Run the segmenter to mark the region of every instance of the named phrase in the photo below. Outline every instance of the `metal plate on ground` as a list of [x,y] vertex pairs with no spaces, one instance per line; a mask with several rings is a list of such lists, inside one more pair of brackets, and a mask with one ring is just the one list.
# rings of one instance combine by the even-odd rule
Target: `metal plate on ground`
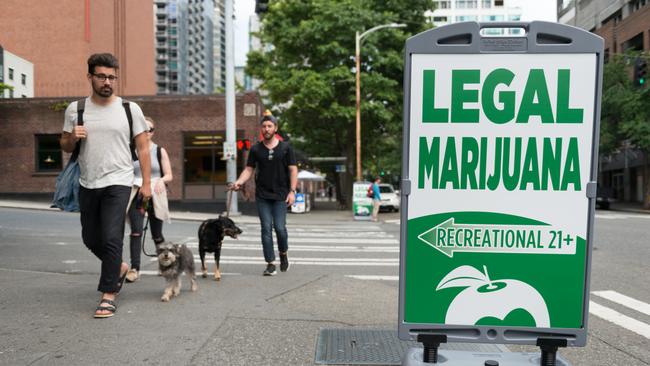
[[[395,329],[347,329],[325,328],[320,330],[316,348],[315,363],[329,365],[401,365],[403,357],[411,347],[417,347],[419,343],[399,340]],[[505,346],[499,345],[455,343],[441,345],[440,349],[480,352],[489,352],[496,353],[509,351]]]

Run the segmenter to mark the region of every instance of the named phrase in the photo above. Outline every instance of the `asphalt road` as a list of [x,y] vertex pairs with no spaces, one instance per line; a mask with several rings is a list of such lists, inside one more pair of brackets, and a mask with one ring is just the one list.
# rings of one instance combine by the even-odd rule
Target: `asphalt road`
[[[81,243],[78,215],[55,212],[0,208],[0,365],[96,365],[127,364],[212,365],[313,365],[318,330],[322,328],[371,328],[394,329],[397,325],[399,236],[398,214],[382,214],[383,223],[352,222],[347,215],[319,213],[289,217],[291,270],[273,277],[261,277],[264,266],[259,241],[259,226],[253,219],[240,223],[244,233],[238,240],[226,239],[222,256],[222,282],[199,278],[199,292],[189,293],[187,280],[180,296],[167,303],[160,302],[164,281],[156,275],[156,263],[144,260],[142,280],[127,285],[119,297],[117,316],[106,320],[93,319],[92,314],[100,295],[96,291],[99,263]],[[597,211],[591,290],[598,314],[590,314],[588,347],[562,350],[560,354],[574,365],[650,365],[650,325],[648,270],[650,226],[650,216]],[[177,220],[165,227],[165,235],[170,241],[186,243],[196,253],[198,222]],[[512,350],[537,351],[534,347],[507,346]],[[148,251],[154,248],[148,240]]]

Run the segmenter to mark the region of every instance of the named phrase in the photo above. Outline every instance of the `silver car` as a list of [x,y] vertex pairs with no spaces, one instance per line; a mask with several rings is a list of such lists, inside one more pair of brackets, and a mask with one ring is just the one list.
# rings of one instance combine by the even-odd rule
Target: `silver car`
[[390,184],[381,183],[379,185],[381,200],[380,206],[380,210],[386,210],[398,212],[400,207],[400,198],[399,196]]

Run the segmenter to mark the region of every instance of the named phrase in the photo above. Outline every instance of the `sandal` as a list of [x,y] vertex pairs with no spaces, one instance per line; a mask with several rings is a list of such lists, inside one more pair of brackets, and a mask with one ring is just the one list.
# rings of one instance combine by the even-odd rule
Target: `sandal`
[[[102,299],[99,304],[94,315],[94,318],[108,318],[113,316],[116,311],[116,305],[115,301],[107,299]],[[104,314],[100,314],[96,313],[99,311],[108,311],[108,313]],[[107,304],[111,306],[102,306],[102,304]]]

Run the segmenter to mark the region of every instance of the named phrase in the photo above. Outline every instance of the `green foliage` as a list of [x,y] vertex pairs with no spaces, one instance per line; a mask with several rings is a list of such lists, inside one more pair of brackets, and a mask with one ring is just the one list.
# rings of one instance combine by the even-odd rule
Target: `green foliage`
[[0,82],[0,95],[2,95],[3,94],[5,90],[12,90],[15,88],[11,86],[4,83]]
[[63,101],[50,105],[50,107],[49,108],[56,112],[65,111],[65,110],[68,106],[71,103],[67,101]]
[[[604,68],[603,94],[601,107],[601,131],[600,144],[601,152],[607,154],[620,147],[624,140],[628,140],[636,147],[647,152],[650,151],[650,90],[646,88],[634,88],[630,75],[631,63],[637,55],[627,54],[629,55],[614,55]],[[642,55],[643,58],[649,55]]]
[[262,89],[266,90],[274,113],[280,116],[281,128],[290,133],[296,146],[312,156],[348,156],[348,173],[353,171],[355,156],[355,32],[362,32],[375,26],[394,22],[407,24],[406,28],[378,30],[364,38],[361,49],[361,87],[362,153],[363,167],[376,175],[380,170],[398,172],[401,158],[403,47],[407,37],[426,29],[424,11],[433,7],[431,0],[412,0],[405,6],[401,0],[339,0],[335,1],[323,0],[287,1],[269,1],[269,11],[264,16],[259,36],[266,48],[262,51],[251,52],[248,56],[247,73],[262,81]]

